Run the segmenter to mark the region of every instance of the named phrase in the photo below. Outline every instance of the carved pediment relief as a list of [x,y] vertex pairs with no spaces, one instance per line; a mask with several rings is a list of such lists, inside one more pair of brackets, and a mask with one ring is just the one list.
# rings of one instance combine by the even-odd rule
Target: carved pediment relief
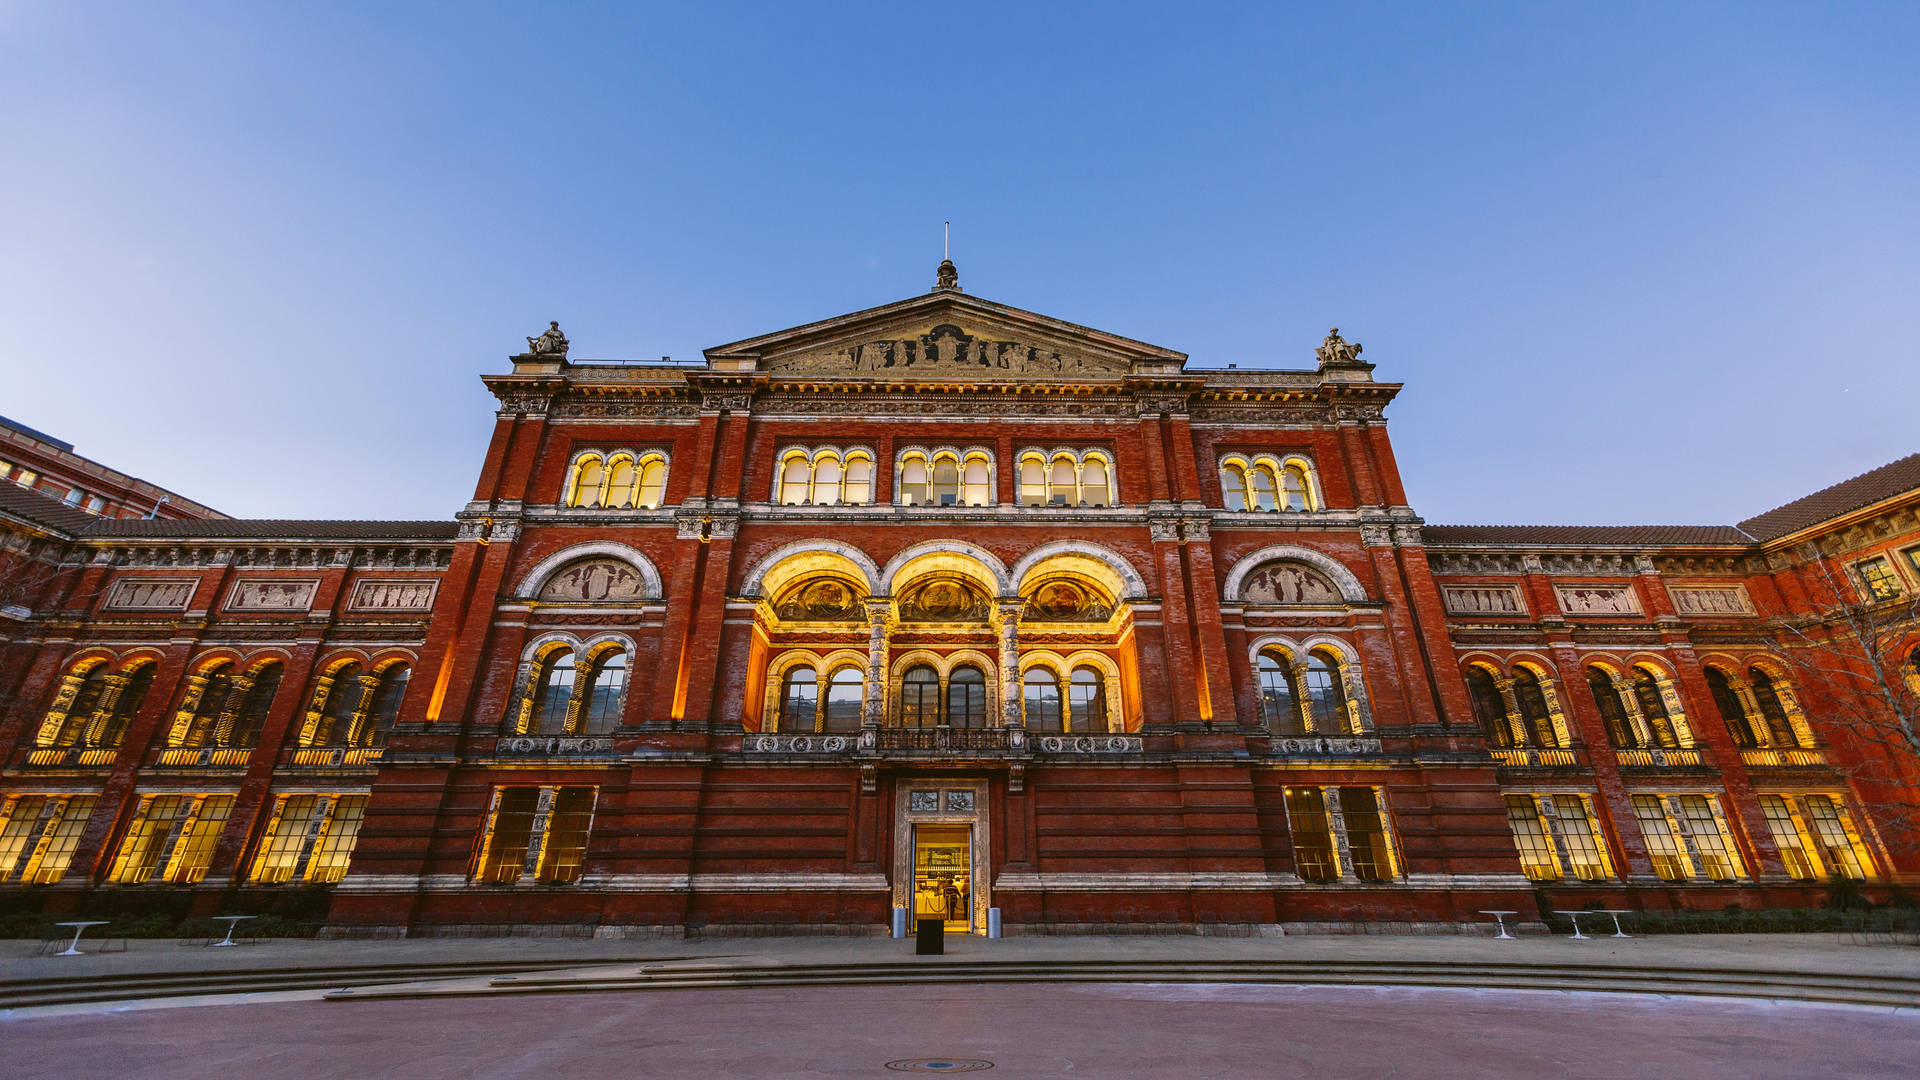
[[774,605],[775,616],[784,621],[804,621],[827,622],[859,621],[863,616],[862,595],[847,583],[831,578],[818,578],[802,583],[787,591]]
[[979,378],[1030,376],[1099,376],[1125,374],[1131,370],[1130,359],[1092,348],[1038,338],[1029,333],[972,322],[965,324],[943,321],[925,328],[893,327],[855,341],[806,349],[766,359],[762,369],[778,373],[899,377]]
[[633,566],[615,558],[593,557],[572,563],[553,574],[541,588],[537,598],[544,602],[575,603],[628,602],[642,600],[645,595],[645,580]]
[[1335,584],[1319,571],[1303,563],[1289,560],[1277,560],[1260,565],[1246,578],[1242,586],[1242,597],[1246,603],[1257,604],[1310,606],[1340,604],[1343,598]]
[[1113,606],[1096,592],[1077,582],[1057,579],[1043,583],[1031,593],[1026,602],[1023,615],[1024,619],[1037,622],[1105,622],[1113,613]]
[[900,601],[900,619],[905,622],[927,623],[950,622],[984,622],[988,617],[992,607],[990,598],[969,582],[947,578],[938,578],[913,587]]

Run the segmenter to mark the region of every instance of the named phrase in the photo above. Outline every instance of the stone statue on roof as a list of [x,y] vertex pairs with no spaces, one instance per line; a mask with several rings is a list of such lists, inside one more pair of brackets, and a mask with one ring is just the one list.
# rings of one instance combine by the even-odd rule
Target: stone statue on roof
[[1363,347],[1357,343],[1349,343],[1340,335],[1339,328],[1330,328],[1328,335],[1320,346],[1316,348],[1316,355],[1322,365],[1353,364],[1358,363],[1358,357]]
[[539,356],[557,356],[565,359],[569,348],[569,342],[558,326],[557,321],[551,321],[549,328],[537,337],[528,337],[528,354]]

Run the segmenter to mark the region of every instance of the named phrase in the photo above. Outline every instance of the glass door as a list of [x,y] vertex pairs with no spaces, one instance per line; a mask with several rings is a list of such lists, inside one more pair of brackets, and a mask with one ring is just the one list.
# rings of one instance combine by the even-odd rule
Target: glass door
[[965,826],[915,825],[914,830],[914,861],[913,910],[915,922],[924,918],[941,918],[948,932],[968,932],[971,927],[971,872],[970,845],[971,827]]

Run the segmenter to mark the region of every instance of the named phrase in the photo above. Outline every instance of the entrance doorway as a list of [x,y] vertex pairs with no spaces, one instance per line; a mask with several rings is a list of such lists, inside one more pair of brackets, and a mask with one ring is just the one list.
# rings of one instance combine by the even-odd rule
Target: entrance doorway
[[913,830],[913,915],[915,921],[925,918],[943,918],[947,932],[968,932],[971,927],[971,886],[972,876],[971,827],[964,825],[914,825]]

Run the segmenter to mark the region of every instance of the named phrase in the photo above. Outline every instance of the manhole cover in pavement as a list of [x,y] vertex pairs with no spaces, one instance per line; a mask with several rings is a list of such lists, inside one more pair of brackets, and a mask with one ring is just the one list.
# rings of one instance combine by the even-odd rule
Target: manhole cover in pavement
[[926,1058],[922,1059],[903,1059],[884,1063],[887,1069],[895,1071],[925,1073],[958,1073],[984,1070],[994,1068],[993,1062],[979,1059],[951,1058]]

